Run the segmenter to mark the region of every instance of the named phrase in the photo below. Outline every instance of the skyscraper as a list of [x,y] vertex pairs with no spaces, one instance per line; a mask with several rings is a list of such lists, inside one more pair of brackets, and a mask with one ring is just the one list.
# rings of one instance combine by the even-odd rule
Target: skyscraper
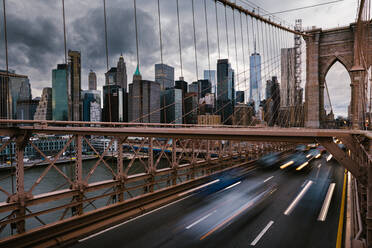
[[121,55],[117,64],[117,70],[116,77],[117,85],[119,85],[126,93],[127,91],[127,75],[126,64],[122,55]]
[[82,107],[81,98],[81,57],[80,52],[76,51],[73,51],[69,50],[68,54],[69,58],[70,76],[71,77],[70,82],[70,99],[69,103],[70,109],[70,120],[75,121],[80,121],[82,116],[82,110],[81,112]]
[[64,121],[69,120],[69,89],[68,84],[69,70],[68,65],[64,64],[57,65],[57,69],[53,69],[52,74],[52,106],[53,120]]
[[[92,121],[92,119],[90,115],[92,106],[93,106],[92,103],[94,102],[101,106],[101,92],[97,90],[85,90],[83,91],[82,91],[81,95],[83,103],[83,116],[82,120],[85,121]],[[98,117],[94,118],[97,119]],[[101,119],[100,116],[99,119]]]
[[165,90],[165,89],[174,87],[174,68],[168,65],[164,64],[155,64],[155,82],[156,82],[160,83],[161,89],[161,90]]
[[232,125],[232,116],[234,112],[235,98],[234,76],[234,72],[229,63],[228,59],[219,59],[217,63],[217,104],[216,109],[218,114],[221,115],[221,120],[223,124]]
[[236,91],[236,103],[245,103],[245,92],[243,91]]
[[102,118],[104,122],[128,122],[128,94],[118,85],[104,85],[103,88],[103,107]]
[[278,123],[278,116],[280,104],[280,88],[279,83],[276,76],[273,76],[271,80],[267,80],[266,89],[266,103],[264,107],[265,113],[265,121],[269,124],[267,125],[272,126]]
[[161,122],[163,123],[167,123],[182,124],[182,109],[183,111],[182,90],[180,89],[171,88],[163,91],[161,91],[161,109],[162,107]]
[[211,82],[207,79],[203,79],[205,80],[198,80],[198,82],[199,88],[198,86],[199,93],[198,91],[199,98],[204,98],[206,94],[212,93],[211,92],[212,86]]
[[88,77],[89,90],[97,90],[97,80],[96,73],[93,71],[91,69]]
[[250,56],[250,92],[249,101],[255,103],[255,110],[257,114],[259,107],[261,100],[261,57],[259,53],[255,52]]
[[6,71],[0,71],[0,85],[1,83],[0,93],[1,115],[0,113],[1,118],[16,119],[17,117],[17,101],[27,101],[32,99],[31,92],[31,88],[28,77],[24,75],[17,74],[13,71],[7,74]]
[[129,122],[155,123],[160,123],[160,83],[146,80],[142,80],[142,77],[139,71],[138,65],[136,71],[133,77],[133,83],[129,85]]
[[211,93],[215,93],[216,91],[217,84],[216,83],[216,70],[204,70],[204,79],[206,79],[210,81],[211,85]]
[[117,83],[117,68],[115,67],[111,67],[105,74],[105,85],[116,85]]

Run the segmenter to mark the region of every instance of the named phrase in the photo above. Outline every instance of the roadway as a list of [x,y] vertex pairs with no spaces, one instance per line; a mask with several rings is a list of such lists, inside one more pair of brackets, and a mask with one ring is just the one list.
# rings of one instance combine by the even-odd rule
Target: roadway
[[[313,161],[300,172],[292,169],[263,170],[256,168],[248,172],[244,178],[218,189],[222,181],[217,181],[202,189],[185,195],[179,200],[166,206],[83,239],[72,246],[76,248],[111,247],[225,247],[335,247],[339,226],[339,222],[344,179],[344,169],[333,160],[326,162],[326,155]],[[323,221],[318,220],[322,208],[329,188],[335,182],[334,192],[330,200],[329,208]]]

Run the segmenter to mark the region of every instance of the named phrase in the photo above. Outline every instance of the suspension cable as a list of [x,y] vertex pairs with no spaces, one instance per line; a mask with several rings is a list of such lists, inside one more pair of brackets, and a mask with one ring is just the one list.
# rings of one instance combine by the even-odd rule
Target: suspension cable
[[229,60],[229,45],[228,32],[228,28],[227,13],[227,9],[226,5],[224,5],[225,17],[225,30],[226,34],[227,48],[227,56]]
[[220,44],[219,29],[218,17],[217,4],[217,0],[215,0],[215,10],[216,22],[217,38],[218,53],[218,57],[219,59],[221,58],[220,53]]
[[198,67],[197,54],[196,37],[195,19],[194,6],[194,0],[192,0],[192,12],[193,26],[194,42],[194,51],[195,61],[196,77],[197,81],[199,80],[198,73]]
[[179,6],[179,0],[176,1],[177,10],[177,14],[178,28],[178,36],[179,46],[179,50],[180,64],[181,76],[183,79],[183,71],[182,54],[181,37],[180,21]]
[[[235,49],[236,65],[236,71],[237,69],[236,77],[237,85],[239,85],[239,73],[238,60],[237,49],[236,32],[235,14],[235,13],[234,9],[233,11],[232,9],[233,15],[233,19],[234,27],[233,32],[234,30],[234,37]],[[235,97],[236,96],[233,96],[233,100]],[[233,94],[235,94],[234,92]]]
[[64,52],[65,60],[65,64],[67,64],[67,52],[66,31],[65,16],[65,7],[64,0],[62,0],[62,9],[63,19],[63,23],[64,39]]
[[137,61],[137,65],[139,68],[139,62],[140,64],[139,57],[139,49],[138,38],[138,34],[137,17],[137,13],[136,0],[133,0],[134,4],[134,14],[135,26],[136,42],[136,51]]
[[[107,29],[107,24],[106,7],[106,0],[103,0],[104,14],[104,25],[105,29],[104,27],[105,33],[105,41],[106,57],[106,66],[108,72],[109,69],[109,63],[108,46]],[[111,119],[111,116],[110,117]]]
[[210,57],[209,42],[208,27],[208,23],[207,19],[208,19],[207,15],[206,0],[204,0],[204,8],[205,16],[206,32],[207,46],[208,62],[208,67],[209,81],[211,77],[211,68]]
[[[245,57],[245,51],[244,40],[243,31],[242,18],[242,14],[240,11],[240,23],[241,39],[242,52],[243,60],[243,64],[244,80],[245,84],[244,88],[245,86],[245,92],[247,87],[246,88],[247,81],[246,74]],[[245,102],[245,99],[242,101]]]

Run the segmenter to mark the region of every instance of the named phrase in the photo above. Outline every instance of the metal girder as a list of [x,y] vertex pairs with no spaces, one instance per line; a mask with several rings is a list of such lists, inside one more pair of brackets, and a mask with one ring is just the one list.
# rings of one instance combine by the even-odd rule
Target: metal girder
[[366,185],[367,181],[367,179],[365,173],[364,174],[365,169],[349,157],[338,145],[333,142],[333,139],[325,138],[318,138],[317,141],[326,148],[328,152],[332,154],[335,159],[345,168],[352,173],[355,178],[361,183],[365,185]]

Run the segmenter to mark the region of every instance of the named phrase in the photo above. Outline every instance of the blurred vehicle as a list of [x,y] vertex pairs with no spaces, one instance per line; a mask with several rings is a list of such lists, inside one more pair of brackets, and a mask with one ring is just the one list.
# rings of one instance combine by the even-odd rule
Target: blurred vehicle
[[318,146],[316,149],[320,151],[321,154],[326,153],[326,149],[322,146]]
[[[297,152],[291,155],[286,159],[284,161],[280,167],[280,169],[292,168],[296,168],[301,166],[305,164],[305,166],[308,165],[304,163],[307,163],[308,159],[304,153],[302,152]],[[302,166],[301,170],[303,168]]]
[[316,158],[316,159],[321,157],[321,152],[317,149],[310,149],[306,154],[306,158],[310,159],[315,158]]
[[276,152],[274,153],[270,153],[263,156],[257,161],[258,165],[262,168],[273,168],[280,160],[280,153]]
[[311,144],[306,145],[309,147],[307,148],[315,148],[319,145],[315,143],[313,143]]
[[302,145],[297,145],[295,149],[297,153],[298,152],[303,152],[307,150],[308,150],[308,149],[307,145],[301,144]]

